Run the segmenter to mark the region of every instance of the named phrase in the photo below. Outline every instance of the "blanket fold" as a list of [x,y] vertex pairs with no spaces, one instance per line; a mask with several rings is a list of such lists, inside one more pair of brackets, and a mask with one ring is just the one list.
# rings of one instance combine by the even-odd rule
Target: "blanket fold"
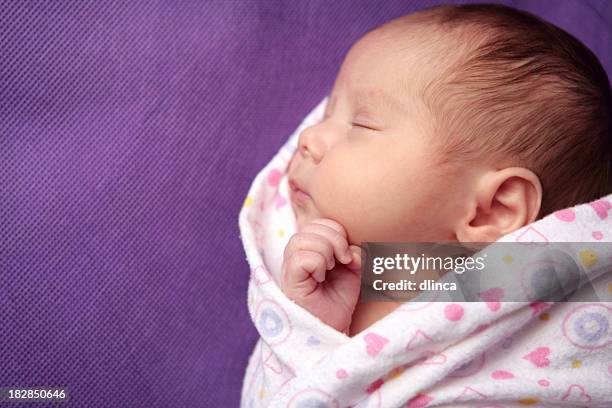
[[[288,195],[287,166],[297,146],[297,137],[303,129],[322,120],[327,97],[308,115],[275,156],[256,177],[244,202],[239,218],[240,232],[251,273],[248,291],[248,309],[260,336],[248,364],[243,384],[241,405],[245,407],[433,407],[498,407],[549,406],[612,407],[612,304],[608,302],[555,303],[537,302],[408,302],[354,337],[349,337],[333,329],[287,298],[279,288],[283,250],[297,228]],[[611,195],[594,202],[557,212],[502,238],[499,242],[522,242],[545,245],[549,242],[612,242],[612,199]],[[597,254],[598,273],[612,269],[611,252]],[[599,279],[594,283],[595,291],[612,293],[612,280]]]

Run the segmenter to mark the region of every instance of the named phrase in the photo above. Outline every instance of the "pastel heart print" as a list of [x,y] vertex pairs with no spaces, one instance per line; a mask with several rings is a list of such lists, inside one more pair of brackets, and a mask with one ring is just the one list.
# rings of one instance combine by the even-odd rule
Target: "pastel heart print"
[[344,369],[340,369],[336,371],[336,377],[339,379],[343,379],[349,376],[346,370]]
[[532,227],[528,227],[516,238],[516,242],[528,245],[534,244],[535,245],[546,245],[548,241],[547,237],[543,235],[543,234]]
[[278,169],[272,169],[268,174],[268,178],[267,178],[269,186],[275,187],[278,185],[282,177],[282,172]]
[[495,370],[491,375],[492,378],[498,380],[504,380],[514,378],[514,376],[511,372],[503,370]]
[[363,338],[366,344],[366,351],[368,355],[373,356],[377,356],[383,348],[389,341],[388,339],[375,333],[372,332],[367,334]]
[[562,221],[567,222],[571,222],[575,220],[576,216],[575,217],[575,212],[571,209],[563,209],[565,210],[560,210],[555,212],[554,214],[556,218]]
[[594,209],[594,210],[599,218],[602,220],[604,220],[608,218],[608,210],[612,209],[612,204],[609,202],[605,200],[598,200],[588,204]]
[[550,347],[539,347],[522,357],[524,359],[530,362],[536,366],[540,368],[548,366],[550,364],[550,360],[547,358],[550,353]]
[[571,384],[561,399],[565,401],[580,402],[590,402],[592,398],[585,390],[581,385],[575,384]]
[[501,306],[500,300],[503,298],[504,292],[502,288],[490,288],[490,289],[483,291],[479,293],[480,298],[484,300],[489,310],[493,311],[497,311]]

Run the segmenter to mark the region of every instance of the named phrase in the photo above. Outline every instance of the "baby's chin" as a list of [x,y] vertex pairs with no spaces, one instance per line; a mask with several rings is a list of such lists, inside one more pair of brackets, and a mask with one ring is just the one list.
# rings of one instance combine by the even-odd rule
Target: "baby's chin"
[[307,202],[298,203],[291,201],[292,208],[295,215],[297,231],[299,231],[314,220],[319,218],[331,219],[341,224],[345,228],[350,240],[351,232],[351,224],[343,220],[335,215],[331,214],[326,211],[321,211],[314,202],[311,200]]
[[326,218],[334,220],[340,222],[332,217],[326,216],[328,217],[322,215],[315,211],[311,211],[310,209],[302,209],[304,208],[294,206],[294,210],[296,221],[296,226],[298,231],[302,230],[303,228],[314,220],[318,218]]
[[294,201],[292,196],[291,204],[295,215],[297,232],[301,230],[315,219],[320,218],[330,219],[337,222],[343,226],[347,234],[349,244],[360,246],[363,242],[448,242],[448,237],[441,236],[437,240],[432,234],[432,229],[424,229],[414,228],[397,235],[397,224],[389,226],[376,222],[374,216],[365,217],[363,212],[345,208],[339,208],[329,200],[317,200],[316,196],[306,201]]
[[353,239],[354,231],[351,223],[348,223],[337,217],[333,216],[319,214],[318,212],[310,212],[299,208],[295,211],[296,225],[298,232],[307,225],[314,220],[318,218],[322,218],[329,219],[333,220],[339,223],[343,226],[347,233],[348,239],[349,244],[360,245],[361,241]]
[[384,228],[379,225],[365,225],[362,219],[346,219],[346,211],[343,216],[341,211],[337,214],[321,214],[315,209],[314,213],[308,209],[294,207],[297,231],[299,231],[315,219],[320,218],[324,218],[333,220],[341,224],[346,231],[349,244],[360,246],[366,242],[456,242],[456,239],[441,233],[437,234],[433,234],[431,230],[427,231],[423,231],[417,228],[406,231],[400,236],[396,235],[396,231],[393,227]]
[[315,219],[320,217],[315,215],[311,209],[307,207],[302,204],[297,204],[292,198],[291,203],[293,211],[295,215],[297,230],[299,231],[303,228],[310,222]]

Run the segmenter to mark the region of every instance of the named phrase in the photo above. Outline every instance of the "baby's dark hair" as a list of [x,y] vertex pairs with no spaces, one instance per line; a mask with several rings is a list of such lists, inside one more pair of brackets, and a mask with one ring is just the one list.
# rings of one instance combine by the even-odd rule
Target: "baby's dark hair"
[[484,157],[498,158],[506,157],[516,164],[530,169],[538,175],[544,189],[540,217],[559,209],[594,200],[612,192],[612,180],[610,160],[612,153],[612,102],[609,80],[597,57],[581,42],[565,31],[527,12],[496,4],[469,4],[457,6],[441,6],[421,11],[419,21],[452,40],[455,56],[440,77],[429,82],[422,88],[422,96],[433,117],[436,136],[440,136],[445,159],[482,161]]

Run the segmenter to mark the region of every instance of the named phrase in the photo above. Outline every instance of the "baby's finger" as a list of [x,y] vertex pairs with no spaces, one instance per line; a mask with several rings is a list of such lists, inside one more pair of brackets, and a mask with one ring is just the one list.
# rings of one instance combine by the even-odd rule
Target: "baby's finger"
[[284,280],[289,287],[298,286],[308,279],[312,278],[319,283],[325,281],[326,265],[325,258],[320,253],[308,251],[299,251],[301,252],[296,252],[288,259],[286,263]]
[[348,269],[355,270],[360,270],[362,265],[362,249],[358,246],[354,245],[350,245],[350,249],[352,257],[352,259],[350,263],[346,265]]
[[285,258],[289,258],[294,252],[305,251],[317,252],[322,254],[325,258],[326,262],[326,267],[328,270],[334,267],[335,263],[333,252],[333,248],[326,239],[324,239],[321,235],[307,232],[300,232],[291,237],[285,249],[284,256]]
[[303,228],[302,231],[310,233],[317,234],[326,239],[333,248],[335,256],[341,263],[346,264],[350,262],[352,258],[352,256],[349,250],[349,245],[346,239],[338,232],[329,226],[318,223],[310,223]]
[[342,237],[346,239],[347,237],[347,233],[344,227],[339,223],[338,222],[328,218],[316,218],[311,221],[311,223],[316,223],[328,226],[338,232]]

